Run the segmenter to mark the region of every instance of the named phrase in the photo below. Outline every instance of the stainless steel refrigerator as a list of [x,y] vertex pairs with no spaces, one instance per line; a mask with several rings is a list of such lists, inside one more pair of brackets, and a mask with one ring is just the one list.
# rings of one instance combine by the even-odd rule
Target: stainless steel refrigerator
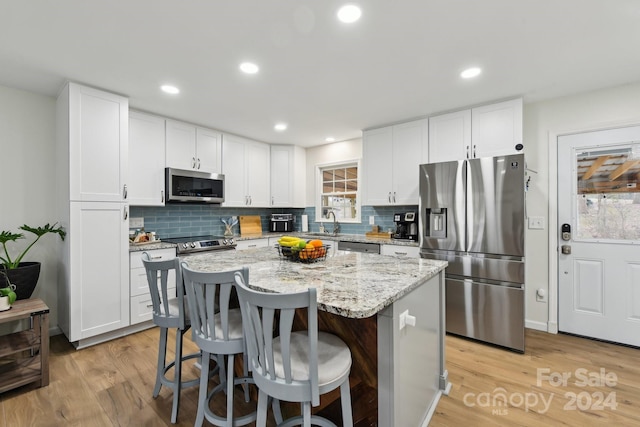
[[446,272],[446,331],[524,352],[525,200],[525,163],[523,154],[428,164],[420,165],[420,223],[419,228],[421,257],[448,261]]

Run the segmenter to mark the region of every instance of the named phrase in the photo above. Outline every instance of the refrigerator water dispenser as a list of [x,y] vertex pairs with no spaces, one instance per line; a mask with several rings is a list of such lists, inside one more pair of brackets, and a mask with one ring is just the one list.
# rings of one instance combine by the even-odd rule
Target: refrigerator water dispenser
[[447,208],[441,208],[437,209],[433,208],[426,208],[426,217],[427,219],[426,224],[427,228],[425,234],[426,237],[437,238],[447,238],[447,214]]

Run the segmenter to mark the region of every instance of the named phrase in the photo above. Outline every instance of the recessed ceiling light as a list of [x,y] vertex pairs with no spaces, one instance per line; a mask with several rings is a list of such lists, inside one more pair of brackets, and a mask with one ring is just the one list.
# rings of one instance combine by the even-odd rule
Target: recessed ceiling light
[[279,123],[275,125],[274,128],[277,131],[283,131],[287,129],[287,124],[285,123]]
[[243,62],[245,63],[241,63],[239,67],[241,71],[247,74],[255,74],[259,71],[259,67],[255,64],[250,62]]
[[327,142],[335,142],[335,138],[333,137],[328,137],[324,140]]
[[161,88],[162,91],[169,94],[177,94],[181,91],[176,87],[171,85],[162,85]]
[[483,71],[479,68],[477,67],[473,67],[465,70],[460,74],[461,77],[466,79],[475,77],[479,75]]
[[348,4],[343,6],[338,10],[337,15],[338,19],[342,22],[347,23],[351,23],[355,22],[360,19],[362,13],[361,9],[357,6],[352,4]]

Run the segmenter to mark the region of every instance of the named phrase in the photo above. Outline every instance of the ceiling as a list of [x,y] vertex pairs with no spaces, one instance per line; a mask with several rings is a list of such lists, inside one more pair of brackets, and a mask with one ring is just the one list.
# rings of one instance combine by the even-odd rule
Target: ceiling
[[[323,144],[330,135],[338,141],[360,137],[361,130],[500,99],[523,95],[526,103],[640,80],[640,2],[636,0],[353,0],[363,8],[362,18],[350,26],[335,20],[337,8],[345,2],[333,0],[226,0],[118,0],[102,1],[70,0],[0,0],[0,84],[55,97],[67,79],[129,96],[131,107],[267,142],[311,146]],[[248,60],[260,65],[260,73],[246,76],[238,71],[238,64]],[[462,80],[458,73],[470,66],[480,66],[484,72],[476,79]],[[168,82],[180,88],[181,94],[171,96],[160,91],[159,86]],[[276,122],[287,122],[288,130],[277,133],[273,127]]]

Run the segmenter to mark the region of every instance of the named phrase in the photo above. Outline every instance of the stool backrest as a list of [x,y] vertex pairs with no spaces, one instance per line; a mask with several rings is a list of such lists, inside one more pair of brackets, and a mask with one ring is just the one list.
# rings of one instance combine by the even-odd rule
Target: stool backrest
[[[147,280],[153,307],[153,319],[155,324],[162,327],[177,327],[184,329],[187,323],[184,305],[184,291],[179,258],[175,258],[167,260],[153,260],[149,253],[143,252],[142,257],[142,261],[146,271]],[[175,281],[175,292],[174,289],[174,279]]]
[[[235,279],[243,317],[243,325],[250,360],[249,367],[252,371],[256,385],[270,395],[270,391],[277,391],[277,395],[286,400],[299,401],[302,395],[316,407],[319,403],[318,368],[318,331],[316,289],[311,287],[306,291],[295,293],[269,293],[256,291],[248,287],[247,282],[242,275],[236,274]],[[307,309],[307,324],[308,346],[306,350],[308,357],[308,380],[293,379],[292,356],[297,351],[290,346],[296,309]],[[274,359],[274,337],[279,337],[279,352],[282,356],[282,361]],[[281,367],[282,371],[279,375],[276,371],[276,366]]]
[[189,306],[192,331],[194,340],[200,348],[211,353],[224,354],[242,353],[244,346],[243,340],[231,337],[230,327],[234,323],[229,321],[232,301],[232,292],[235,287],[235,273],[248,278],[248,268],[219,272],[203,272],[190,269],[187,263],[183,262],[181,267]]

